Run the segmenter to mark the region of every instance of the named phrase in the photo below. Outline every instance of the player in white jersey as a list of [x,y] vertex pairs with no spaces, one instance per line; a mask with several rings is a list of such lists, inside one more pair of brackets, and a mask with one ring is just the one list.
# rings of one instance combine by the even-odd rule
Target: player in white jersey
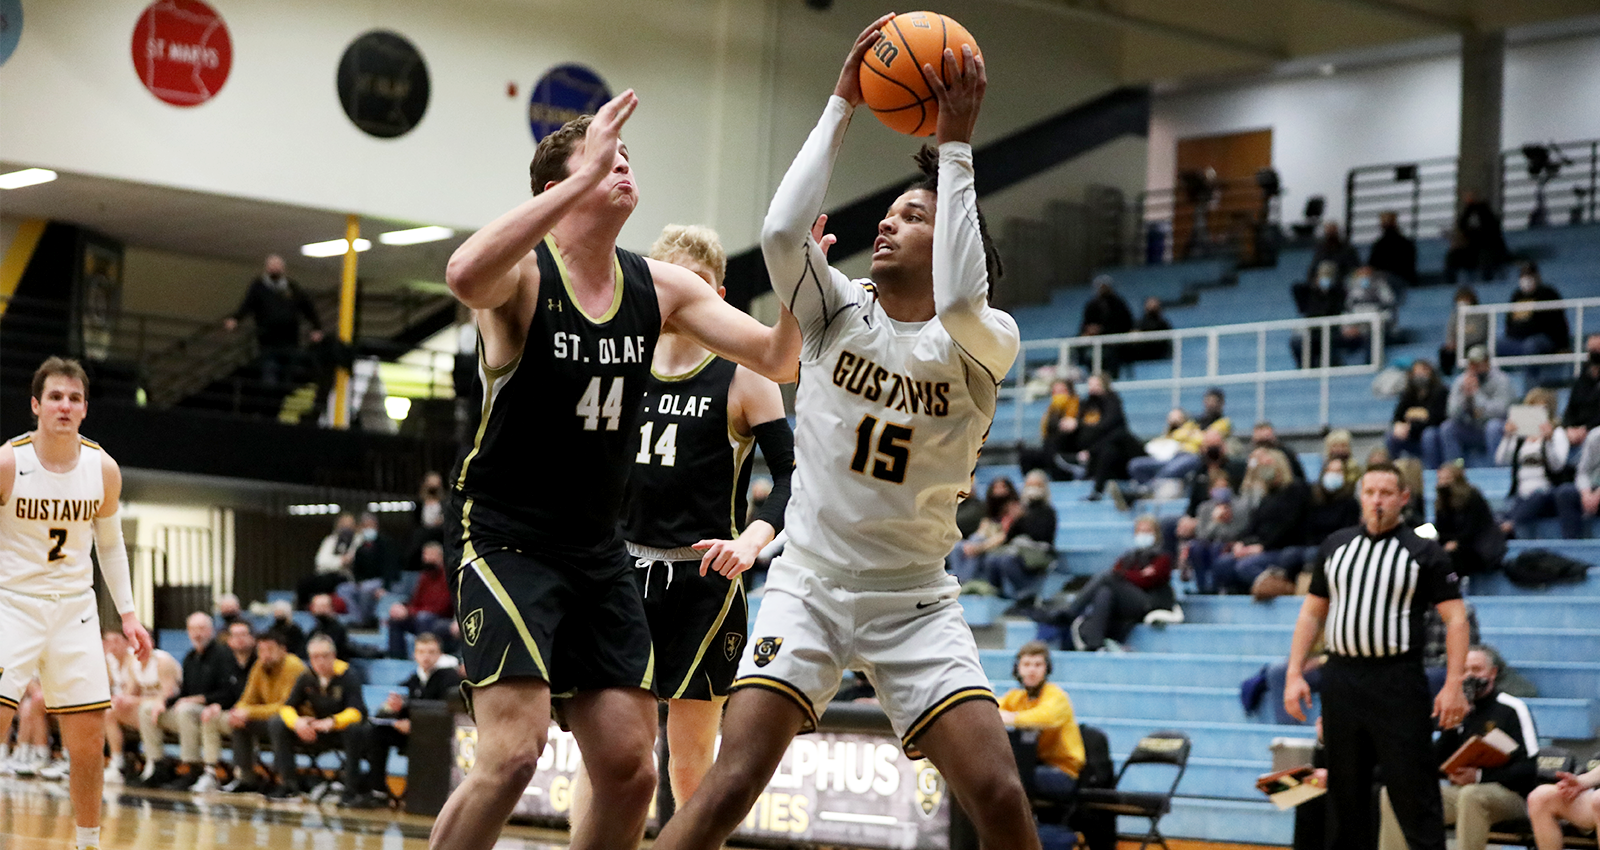
[[967,52],[943,56],[948,90],[925,68],[939,103],[937,171],[930,155],[920,159],[929,179],[901,194],[879,226],[870,281],[852,281],[829,267],[809,228],[822,206],[835,156],[860,93],[859,65],[889,15],[864,30],[846,61],[833,97],[776,193],[763,228],[762,246],[775,291],[800,322],[803,337],[793,492],[786,519],[790,542],[773,567],[729,703],[718,761],[686,808],[667,823],[656,850],[715,849],[745,817],[777,767],[794,735],[815,729],[819,713],[837,692],[845,669],[866,672],[909,757],[927,757],[946,777],[986,847],[1026,850],[1040,846],[1002,721],[943,560],[959,537],[954,518],[996,407],[998,385],[1020,349],[1016,323],[987,304],[990,256],[978,216],[970,140],[986,81],[981,60]]
[[57,716],[72,765],[70,784],[79,850],[98,847],[103,772],[104,714],[110,703],[110,686],[100,635],[90,548],[97,548],[101,571],[122,620],[122,628],[141,663],[148,662],[153,647],[149,635],[135,617],[128,562],[118,514],[121,477],[117,465],[104,450],[78,433],[86,412],[87,378],[78,362],[52,357],[42,364],[33,377],[31,407],[39,425],[31,432],[0,445],[0,729],[8,728],[27,681],[39,678],[47,711]]

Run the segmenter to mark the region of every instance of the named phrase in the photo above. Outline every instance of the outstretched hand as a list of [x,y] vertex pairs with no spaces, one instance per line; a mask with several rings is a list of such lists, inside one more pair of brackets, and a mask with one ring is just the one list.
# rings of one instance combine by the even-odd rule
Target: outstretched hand
[[933,65],[925,63],[922,67],[922,74],[938,105],[936,140],[941,144],[948,142],[970,142],[986,88],[986,72],[982,57],[974,53],[971,45],[963,45],[959,57],[948,47],[943,54],[943,80],[934,70]]
[[881,17],[871,24],[857,37],[844,63],[834,94],[844,99],[853,106],[859,106],[864,100],[860,84],[860,65],[869,49],[882,38],[881,28],[894,18],[895,14],[891,13]]
[[818,245],[825,258],[832,245],[836,243],[837,237],[826,232],[825,227],[828,218],[827,214],[820,214],[814,223],[811,232],[811,237]]
[[751,568],[759,555],[761,547],[746,539],[739,538],[731,540],[702,540],[694,544],[692,548],[703,552],[699,574],[705,577],[710,571],[731,579]]
[[622,147],[621,130],[638,105],[638,97],[631,88],[610,100],[597,111],[587,129],[584,144],[586,154],[584,167],[591,172],[591,177],[598,179],[611,171],[618,151]]

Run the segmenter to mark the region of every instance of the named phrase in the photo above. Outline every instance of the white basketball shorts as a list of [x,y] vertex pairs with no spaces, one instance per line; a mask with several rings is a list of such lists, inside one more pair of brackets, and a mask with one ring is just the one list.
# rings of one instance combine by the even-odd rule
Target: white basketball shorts
[[110,684],[101,637],[98,608],[94,591],[56,598],[42,598],[0,590],[0,705],[15,709],[29,680],[39,678],[47,712],[61,714],[102,710],[110,707]]
[[995,701],[959,602],[959,583],[950,575],[928,585],[898,591],[860,591],[848,589],[781,556],[772,565],[759,610],[733,688],[763,688],[789,697],[808,715],[803,732],[815,731],[818,717],[838,691],[845,671],[862,671],[874,685],[880,703],[910,758],[923,757],[915,744],[917,737],[951,707],[972,699]]

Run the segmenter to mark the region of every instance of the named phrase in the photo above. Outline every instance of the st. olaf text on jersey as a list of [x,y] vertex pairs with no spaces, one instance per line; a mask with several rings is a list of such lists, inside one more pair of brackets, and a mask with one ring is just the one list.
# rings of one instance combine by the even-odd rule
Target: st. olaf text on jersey
[[[679,395],[671,393],[660,393],[655,405],[655,411],[663,415],[702,418],[709,408],[713,400],[711,396],[687,395]],[[651,412],[647,401],[645,413]]]
[[885,408],[940,417],[948,416],[950,383],[922,380],[890,371],[869,358],[847,351],[841,351],[832,374],[834,384],[869,401],[882,403]]
[[100,507],[100,500],[61,499],[49,498],[17,498],[15,502],[15,515],[18,519],[55,522],[70,521],[88,521],[95,519]]
[[584,338],[578,334],[556,331],[552,335],[554,359],[587,363],[592,361],[602,364],[624,364],[648,362],[652,354],[646,343],[645,337],[641,335],[624,335],[619,338],[607,337],[594,338],[595,347],[592,352],[584,352],[583,347]]

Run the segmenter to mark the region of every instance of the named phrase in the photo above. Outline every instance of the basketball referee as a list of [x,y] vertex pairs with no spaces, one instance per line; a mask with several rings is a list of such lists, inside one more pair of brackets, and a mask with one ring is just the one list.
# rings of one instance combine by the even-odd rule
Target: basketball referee
[[[1393,464],[1373,464],[1361,479],[1362,525],[1338,531],[1323,542],[1293,635],[1284,701],[1287,712],[1304,721],[1311,694],[1300,668],[1319,630],[1324,630],[1330,657],[1323,669],[1322,699],[1330,802],[1327,839],[1328,847],[1363,848],[1374,846],[1371,786],[1375,767],[1380,766],[1397,819],[1411,850],[1445,850],[1442,806],[1431,743],[1434,717],[1446,729],[1459,725],[1468,708],[1462,685],[1469,632],[1465,608],[1448,556],[1438,545],[1400,524],[1400,511],[1411,497]],[[1428,605],[1435,605],[1447,626],[1447,675],[1431,706],[1421,656],[1426,633],[1424,616]]]

